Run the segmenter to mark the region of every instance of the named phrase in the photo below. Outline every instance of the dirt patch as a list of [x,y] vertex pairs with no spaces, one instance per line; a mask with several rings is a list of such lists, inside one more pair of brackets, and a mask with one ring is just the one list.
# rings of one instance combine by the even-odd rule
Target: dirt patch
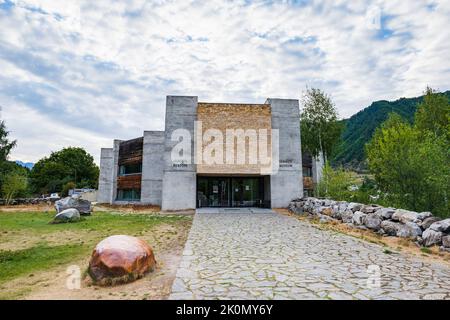
[[54,211],[56,215],[56,211],[54,205],[55,204],[50,203],[44,204],[45,203],[40,203],[38,204],[18,205],[4,206],[0,206],[0,213],[3,212],[49,212]]
[[0,234],[0,250],[20,250],[29,248],[43,242],[47,243],[49,245],[56,245],[61,244],[61,241],[75,243],[88,242],[95,238],[96,235],[86,230],[79,230],[75,231],[71,230],[66,230],[50,233],[40,234],[22,230],[17,230],[15,231],[10,231],[7,233]]
[[429,248],[422,248],[417,245],[410,239],[379,235],[369,230],[363,230],[351,227],[345,224],[336,222],[320,223],[318,219],[311,218],[311,216],[294,214],[287,209],[275,209],[275,211],[281,214],[291,216],[303,221],[307,221],[311,223],[316,227],[322,230],[328,230],[345,234],[370,242],[375,243],[387,247],[385,251],[386,254],[397,254],[400,252],[415,256],[429,262],[439,262],[444,263],[450,266],[450,254],[445,252],[440,251],[438,247],[434,246]]
[[[88,275],[84,275],[80,289],[70,290],[67,286],[68,276],[66,273],[66,268],[62,268],[40,275],[38,279],[30,280],[41,287],[41,288],[25,295],[24,299],[39,300],[58,300],[62,299],[67,300],[114,300],[118,299],[145,300],[156,300],[167,299],[171,291],[171,288],[181,257],[183,246],[155,255],[157,265],[156,269],[142,278],[131,283],[109,287],[94,286]],[[77,262],[85,271],[90,260],[87,258]],[[24,287],[33,286],[33,282],[17,284]]]
[[95,205],[94,210],[99,211],[109,211],[107,212],[115,211],[119,211],[121,212],[130,214],[135,213],[141,214],[146,213],[156,213],[160,212],[161,208],[159,206],[149,205],[144,205],[134,204],[122,205],[99,204]]
[[[89,253],[80,259],[72,261],[68,264],[60,265],[49,270],[32,273],[15,279],[0,286],[0,299],[43,299],[47,300],[68,299],[80,299],[84,300],[97,299],[131,299],[135,300],[154,299],[165,299],[169,296],[176,273],[190,228],[192,220],[186,218],[173,223],[161,223],[152,228],[142,232],[138,236],[149,244],[153,248],[157,264],[156,269],[142,278],[131,283],[109,287],[94,286],[87,272],[90,257]],[[34,243],[44,240],[50,244],[55,243],[60,239],[78,241],[82,240],[92,243],[92,250],[99,234],[91,234],[87,231],[63,231],[45,235],[45,240],[41,237],[31,237],[27,243],[18,245],[17,241],[26,235],[21,232],[17,232],[16,242],[12,248],[16,250],[22,246],[27,247]],[[82,277],[80,289],[70,290],[66,283],[70,278],[67,270],[71,265],[79,268]],[[1,243],[2,249],[7,249],[7,244]],[[10,238],[8,242],[14,239]]]

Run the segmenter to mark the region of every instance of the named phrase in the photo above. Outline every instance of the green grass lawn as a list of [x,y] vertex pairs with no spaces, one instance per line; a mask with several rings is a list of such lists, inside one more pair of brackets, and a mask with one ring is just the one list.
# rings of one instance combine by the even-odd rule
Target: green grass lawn
[[[84,217],[82,221],[74,223],[56,224],[49,224],[55,213],[33,212],[0,212],[0,245],[2,249],[0,253],[0,287],[7,285],[8,281],[21,277],[33,276],[33,273],[50,269],[84,257],[88,257],[97,243],[105,237],[116,234],[123,234],[139,236],[161,224],[170,224],[179,223],[191,219],[191,217],[179,216],[163,216],[155,214],[124,214],[104,212],[94,212],[92,216]],[[23,246],[17,245],[21,242]]]

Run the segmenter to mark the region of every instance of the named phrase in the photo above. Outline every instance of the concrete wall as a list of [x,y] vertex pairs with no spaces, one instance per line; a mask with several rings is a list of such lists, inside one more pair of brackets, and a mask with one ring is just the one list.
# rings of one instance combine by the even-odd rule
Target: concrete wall
[[162,187],[164,164],[164,131],[144,131],[144,138],[143,148],[142,171],[141,198],[141,203],[145,204],[162,205]]
[[[80,198],[84,200],[87,200],[91,202],[96,202],[98,198],[98,191],[88,191],[90,192],[85,192],[81,193]],[[104,203],[106,202],[101,202]]]
[[[283,207],[287,207],[292,199],[303,196],[302,165],[300,131],[300,125],[299,104],[298,100],[288,99],[267,99],[266,103],[271,104],[272,116],[272,129],[279,129],[279,166],[278,173],[272,175],[270,184],[271,190],[271,206],[274,208]],[[273,153],[276,147],[273,143]]]
[[[196,207],[196,166],[193,159],[194,149],[194,123],[197,118],[197,110],[198,98],[191,96],[167,96],[166,103],[164,158],[163,193],[162,194],[162,210],[175,210],[192,209]],[[190,163],[181,164],[172,162],[171,154],[174,147],[179,141],[171,141],[172,133],[178,129],[186,129],[190,134],[192,138],[190,142],[191,149],[190,158]]]
[[97,198],[97,202],[102,203],[112,203],[113,172],[114,164],[113,148],[102,148],[100,158],[100,167],[99,184]]
[[119,152],[120,144],[123,140],[116,140],[118,139],[114,140],[113,149],[113,160],[112,177],[113,181],[112,186],[112,194],[111,203],[115,203],[117,196],[117,184],[118,172]]

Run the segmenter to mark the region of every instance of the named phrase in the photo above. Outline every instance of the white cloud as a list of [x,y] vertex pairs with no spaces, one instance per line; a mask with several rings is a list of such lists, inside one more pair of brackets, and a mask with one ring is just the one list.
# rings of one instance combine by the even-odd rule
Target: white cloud
[[[378,99],[394,99],[404,96],[418,96],[427,84],[445,91],[450,88],[450,71],[448,67],[450,52],[449,1],[408,1],[407,5],[399,1],[316,1],[306,4],[297,4],[293,1],[255,2],[201,1],[69,1],[33,0],[14,1],[15,7],[3,9],[0,1],[0,102],[7,116],[8,126],[20,143],[12,157],[32,162],[47,154],[50,148],[61,147],[71,142],[75,134],[81,136],[80,143],[97,156],[101,147],[110,145],[113,138],[131,138],[142,134],[142,130],[163,129],[165,94],[198,95],[201,101],[262,102],[267,97],[300,97],[305,86],[319,86],[332,95],[342,116],[347,117]],[[375,30],[367,24],[368,11],[379,7],[381,14],[381,30]],[[56,140],[46,148],[36,142],[36,131],[50,131]]]

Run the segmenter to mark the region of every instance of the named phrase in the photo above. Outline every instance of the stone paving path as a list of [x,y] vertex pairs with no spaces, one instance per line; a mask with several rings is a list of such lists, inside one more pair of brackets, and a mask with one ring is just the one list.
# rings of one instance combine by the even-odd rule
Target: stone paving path
[[[318,229],[307,222],[272,212],[262,213],[220,212],[208,213],[204,210],[195,214],[194,221],[172,289],[171,299],[450,299],[450,267],[437,263],[427,263],[415,258],[400,253],[386,254],[381,246],[338,233]],[[377,279],[377,271],[381,275]]]

